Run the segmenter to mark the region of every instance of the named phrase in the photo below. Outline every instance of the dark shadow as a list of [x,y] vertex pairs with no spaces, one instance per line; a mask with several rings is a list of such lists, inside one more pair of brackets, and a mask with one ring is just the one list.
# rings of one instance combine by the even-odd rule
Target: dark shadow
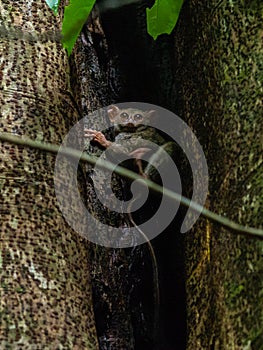
[[[165,231],[152,241],[158,263],[160,296],[159,317],[157,334],[153,336],[154,300],[153,293],[154,287],[152,261],[145,245],[132,249],[127,249],[127,255],[134,260],[131,272],[134,281],[130,281],[132,290],[130,299],[130,303],[136,350],[186,350],[186,301],[185,278],[185,247],[184,236],[179,232],[183,215],[181,211]],[[171,37],[163,36],[155,42],[146,32],[145,5],[122,6],[119,10],[104,11],[101,15],[103,29],[107,39],[109,54],[108,58],[102,58],[109,60],[112,65],[109,75],[109,81],[112,88],[112,102],[124,102],[133,101],[153,103],[169,109],[172,104],[175,69],[173,65],[173,43]],[[136,220],[141,221],[142,214],[137,214]],[[151,205],[146,204],[146,205],[151,213],[153,209]],[[147,209],[143,209],[147,218]],[[180,163],[178,167],[180,172]]]

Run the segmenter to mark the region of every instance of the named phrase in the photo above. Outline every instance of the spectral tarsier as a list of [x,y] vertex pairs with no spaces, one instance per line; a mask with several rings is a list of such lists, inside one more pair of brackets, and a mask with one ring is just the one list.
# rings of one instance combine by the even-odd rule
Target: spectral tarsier
[[[165,161],[161,155],[161,151],[164,151],[172,156],[175,150],[175,142],[167,142],[158,132],[155,128],[151,127],[151,119],[156,112],[154,110],[146,111],[142,111],[134,108],[120,109],[116,106],[112,105],[107,110],[109,118],[114,125],[115,140],[114,142],[108,141],[102,132],[90,129],[84,129],[84,137],[90,137],[102,147],[106,149],[110,147],[112,157],[117,156],[122,153],[126,154],[136,159],[124,162],[126,167],[141,175],[154,181],[156,180],[156,169],[150,164],[153,163],[159,167]],[[148,163],[145,167],[141,158],[146,154],[147,156]],[[161,150],[156,149],[161,146]]]
[[[136,159],[130,159],[126,161],[124,166],[150,180],[159,182],[158,172],[155,167],[159,168],[161,166],[165,166],[166,159],[163,156],[163,151],[167,152],[172,158],[175,153],[176,145],[174,142],[167,142],[158,132],[155,128],[151,127],[151,120],[156,112],[154,110],[146,111],[142,111],[134,108],[120,109],[116,106],[112,105],[107,110],[110,121],[114,124],[115,142],[108,141],[102,132],[90,129],[84,129],[84,137],[90,137],[102,147],[106,149],[111,148],[110,156],[117,159],[119,154],[123,153]],[[159,296],[159,287],[158,266],[154,250],[152,245],[145,233],[139,228],[133,218],[131,208],[129,208],[128,213],[129,220],[143,237],[147,243],[152,257],[155,291],[155,324],[154,328],[156,333],[157,328],[159,309],[160,305]],[[147,166],[141,158],[146,154],[148,162]],[[150,165],[155,164],[155,166]]]

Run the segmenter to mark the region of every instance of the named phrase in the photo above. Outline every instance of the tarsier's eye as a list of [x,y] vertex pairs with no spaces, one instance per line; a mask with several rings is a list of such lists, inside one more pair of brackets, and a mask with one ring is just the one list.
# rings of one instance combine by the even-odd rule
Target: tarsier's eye
[[135,114],[134,116],[134,120],[137,121],[141,121],[143,118],[144,117],[140,114]]
[[128,120],[129,119],[129,115],[125,112],[124,112],[120,114],[121,119],[124,120]]

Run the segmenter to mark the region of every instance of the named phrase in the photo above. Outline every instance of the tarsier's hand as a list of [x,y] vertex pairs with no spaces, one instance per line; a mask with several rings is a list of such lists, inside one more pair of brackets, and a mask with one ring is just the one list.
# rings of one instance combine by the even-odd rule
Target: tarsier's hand
[[91,129],[84,129],[84,137],[91,137],[93,141],[97,142],[102,146],[106,148],[108,148],[111,144],[111,142],[107,140],[103,133],[102,132]]

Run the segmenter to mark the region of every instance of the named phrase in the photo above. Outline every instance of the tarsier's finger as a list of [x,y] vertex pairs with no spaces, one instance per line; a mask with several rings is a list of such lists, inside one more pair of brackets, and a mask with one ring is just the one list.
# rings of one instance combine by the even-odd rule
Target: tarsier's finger
[[84,137],[94,137],[96,136],[98,132],[96,130],[90,129],[84,129]]
[[92,134],[87,133],[83,135],[85,136],[83,137],[89,137],[94,138],[94,135]]
[[85,134],[86,133],[90,133],[95,135],[95,134],[99,132],[97,130],[89,129],[84,129]]

